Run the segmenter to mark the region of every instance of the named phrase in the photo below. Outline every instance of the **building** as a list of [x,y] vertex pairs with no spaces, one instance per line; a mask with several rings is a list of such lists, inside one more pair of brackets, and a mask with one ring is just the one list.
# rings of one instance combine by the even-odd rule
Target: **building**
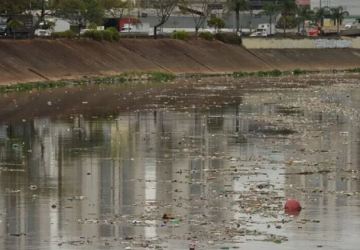
[[310,6],[311,2],[310,0],[296,0],[296,2],[298,5],[299,6]]

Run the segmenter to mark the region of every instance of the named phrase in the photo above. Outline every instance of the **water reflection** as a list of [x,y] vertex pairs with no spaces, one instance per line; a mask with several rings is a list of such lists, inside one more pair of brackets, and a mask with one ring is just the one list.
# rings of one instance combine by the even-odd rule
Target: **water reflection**
[[[244,102],[204,111],[193,109],[181,112],[161,109],[120,114],[116,117],[90,119],[77,114],[67,119],[59,119],[43,117],[27,121],[9,123],[3,122],[0,126],[0,249],[76,249],[80,246],[95,249],[131,246],[135,248],[157,245],[167,246],[171,249],[187,249],[189,242],[195,241],[199,249],[223,246],[227,244],[237,245],[233,241],[247,242],[248,249],[267,247],[293,249],[302,245],[306,247],[327,244],[335,249],[346,240],[348,249],[354,249],[359,242],[355,234],[360,232],[360,224],[353,218],[359,218],[360,213],[359,190],[359,127],[346,117],[331,111],[320,112],[298,108],[283,109],[301,95],[308,96],[311,90],[298,90],[297,94],[286,90],[279,95],[273,94],[269,103],[269,93],[253,93],[244,97]],[[298,218],[290,219],[282,214],[282,206],[287,196],[302,200],[305,209]],[[276,242],[278,234],[290,240],[281,245],[256,241],[265,239]],[[344,105],[356,106],[358,102],[348,103],[348,99],[338,99]],[[164,214],[171,215],[174,219],[166,223],[161,219]],[[289,99],[281,98],[281,104],[278,98],[285,94]],[[321,94],[314,94],[314,98],[322,98]],[[37,189],[30,190],[30,185],[36,185]],[[285,220],[291,220],[289,224],[281,224]]]

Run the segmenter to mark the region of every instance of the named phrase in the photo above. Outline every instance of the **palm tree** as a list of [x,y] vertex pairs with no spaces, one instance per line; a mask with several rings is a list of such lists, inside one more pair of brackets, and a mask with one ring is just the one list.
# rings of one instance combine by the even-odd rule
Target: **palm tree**
[[279,5],[277,3],[273,2],[269,3],[266,3],[263,8],[264,9],[262,13],[268,16],[269,18],[270,30],[270,34],[272,34],[272,23],[274,15],[279,11]]
[[324,25],[324,18],[329,16],[330,15],[330,11],[329,7],[323,7],[319,8],[316,8],[315,11],[315,18],[318,23],[320,23],[320,27],[321,29]]
[[284,36],[286,35],[287,19],[292,16],[295,15],[297,9],[297,5],[295,1],[296,0],[283,0],[280,5],[280,9],[283,21],[283,24]]
[[310,8],[309,6],[299,6],[297,9],[297,17],[298,27],[298,31],[300,31],[300,26],[302,23],[302,30],[305,30],[305,21],[313,18],[314,13]]
[[236,32],[239,32],[240,30],[240,12],[243,11],[250,9],[249,8],[249,1],[247,0],[228,0],[227,3],[229,7],[229,9],[235,12],[236,16]]
[[24,23],[16,19],[13,19],[9,21],[7,25],[9,29],[10,29],[13,34],[13,39],[16,39],[16,32],[24,26]]
[[340,26],[342,23],[345,17],[349,16],[349,12],[348,11],[344,11],[343,7],[339,6],[340,7],[335,7],[330,9],[330,14],[331,18],[337,26],[337,33],[341,32],[340,31]]

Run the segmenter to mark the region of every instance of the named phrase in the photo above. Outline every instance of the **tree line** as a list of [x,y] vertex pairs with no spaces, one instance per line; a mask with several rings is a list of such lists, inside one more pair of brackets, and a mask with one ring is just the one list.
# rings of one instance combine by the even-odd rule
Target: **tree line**
[[[38,10],[39,22],[43,22],[46,15],[53,15],[69,19],[72,23],[81,26],[85,26],[89,24],[102,24],[104,16],[108,16],[121,17],[125,11],[135,7],[142,7],[140,6],[133,6],[133,1],[127,0],[0,0],[0,15],[14,15],[28,12],[32,10]],[[298,6],[295,0],[274,0],[265,3],[262,13],[268,16],[270,25],[274,22],[274,18],[280,15],[279,23],[283,29],[285,34],[287,28],[297,25],[299,31],[305,28],[305,20],[311,20],[319,24],[322,29],[325,18],[331,18],[336,26],[339,33],[341,23],[345,17],[350,14],[340,6],[332,8],[324,7],[311,10],[309,6]],[[211,5],[217,1],[211,0],[197,0],[196,2],[189,0],[150,0],[146,6],[155,9],[158,18],[158,22],[154,27],[155,38],[159,27],[166,23],[176,7],[178,7],[183,11],[189,13],[193,16],[196,34],[208,19],[212,12]],[[236,21],[235,28],[238,33],[241,29],[241,24],[240,13],[246,11],[250,12],[250,21],[252,18],[254,9],[250,0],[227,0],[225,4],[228,10],[235,13]],[[219,27],[224,24],[219,20],[214,19],[210,21],[216,22],[215,26],[219,23]]]
[[[345,18],[345,17],[349,16],[349,12],[345,11],[342,6],[334,7],[322,7],[311,9],[310,6],[298,6],[295,0],[272,0],[274,1],[269,1],[264,4],[262,13],[268,16],[270,25],[274,22],[274,17],[281,15],[279,22],[280,26],[282,27],[285,35],[287,28],[293,28],[293,26],[298,26],[298,32],[300,32],[300,29],[305,29],[305,23],[307,20],[312,21],[318,24],[321,29],[324,27],[324,18],[330,18],[334,23],[337,27],[337,32],[341,31],[340,30],[340,26]],[[249,11],[252,15],[252,8],[251,1],[247,0],[227,0],[228,4],[231,10],[233,10],[236,14],[236,30],[239,31],[240,29],[240,11]]]

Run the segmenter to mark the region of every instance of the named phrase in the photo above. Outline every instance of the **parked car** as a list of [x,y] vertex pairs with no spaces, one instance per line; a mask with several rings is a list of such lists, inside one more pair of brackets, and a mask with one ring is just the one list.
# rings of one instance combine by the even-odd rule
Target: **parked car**
[[35,36],[42,37],[50,37],[52,33],[52,30],[50,29],[36,29],[34,33]]
[[249,36],[254,37],[266,37],[272,35],[274,35],[276,32],[276,28],[274,24],[264,23],[266,24],[259,24],[258,27],[255,32],[254,32]]

